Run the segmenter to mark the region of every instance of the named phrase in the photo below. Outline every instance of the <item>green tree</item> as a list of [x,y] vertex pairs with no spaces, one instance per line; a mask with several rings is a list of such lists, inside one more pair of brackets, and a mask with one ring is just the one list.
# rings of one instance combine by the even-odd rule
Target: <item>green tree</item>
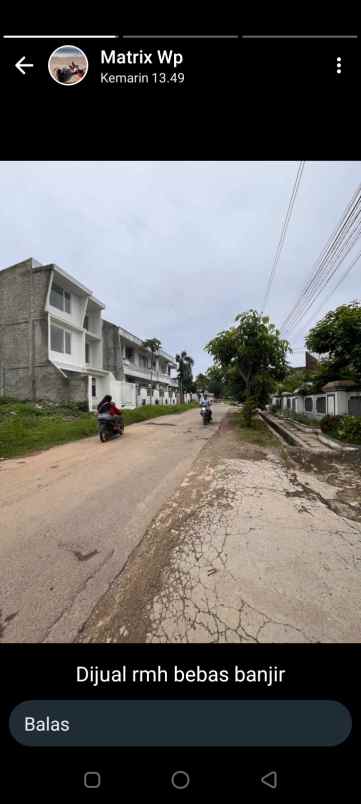
[[184,349],[182,352],[176,355],[177,368],[181,403],[184,403],[184,393],[191,393],[193,388],[193,379],[192,366],[195,364],[193,359]]
[[208,382],[208,391],[213,394],[217,398],[224,396],[225,383],[224,378],[224,373],[221,367],[214,365],[207,370],[206,375]]
[[153,399],[153,370],[155,367],[155,356],[158,354],[161,347],[161,341],[156,338],[151,338],[143,341],[143,345],[146,349],[151,351],[151,372],[150,381],[151,389],[150,402],[152,405]]
[[196,390],[202,392],[200,393],[204,393],[207,389],[208,391],[209,382],[208,378],[205,374],[201,373],[200,372],[195,379],[195,386]]
[[213,357],[215,361],[232,380],[237,386],[240,394],[244,392],[245,399],[253,395],[260,405],[264,404],[265,392],[265,386],[271,387],[271,382],[283,379],[287,372],[286,354],[290,350],[288,342],[280,338],[280,333],[270,321],[267,316],[261,316],[254,309],[240,314],[235,318],[236,324],[229,329],[221,332],[204,347]]
[[359,302],[355,301],[348,305],[341,305],[333,311],[329,311],[310,331],[306,339],[307,348],[318,354],[327,356],[327,360],[323,365],[323,376],[345,379],[345,372],[356,379],[361,379],[361,307]]
[[285,391],[292,392],[303,385],[304,383],[312,380],[316,372],[312,372],[305,368],[294,368],[290,367],[284,379],[281,383],[278,383],[275,390],[279,393],[281,393]]
[[242,421],[246,427],[251,427],[253,418],[257,411],[257,407],[258,403],[256,398],[252,396],[248,396],[242,410]]

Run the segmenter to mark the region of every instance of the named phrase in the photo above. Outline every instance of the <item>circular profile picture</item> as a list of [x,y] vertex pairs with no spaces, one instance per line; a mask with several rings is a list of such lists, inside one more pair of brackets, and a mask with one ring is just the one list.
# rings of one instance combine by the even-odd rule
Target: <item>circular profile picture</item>
[[72,85],[81,82],[86,76],[88,69],[88,60],[84,52],[76,46],[67,45],[58,48],[54,50],[49,59],[48,66],[49,72],[51,76],[57,83],[65,85]]

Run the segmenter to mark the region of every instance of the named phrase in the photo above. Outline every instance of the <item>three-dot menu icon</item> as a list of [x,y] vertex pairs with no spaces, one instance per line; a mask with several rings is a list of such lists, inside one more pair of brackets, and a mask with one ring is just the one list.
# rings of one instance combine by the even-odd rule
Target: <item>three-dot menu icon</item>
[[342,70],[342,59],[341,57],[337,57],[337,65],[336,70],[338,75],[341,74]]

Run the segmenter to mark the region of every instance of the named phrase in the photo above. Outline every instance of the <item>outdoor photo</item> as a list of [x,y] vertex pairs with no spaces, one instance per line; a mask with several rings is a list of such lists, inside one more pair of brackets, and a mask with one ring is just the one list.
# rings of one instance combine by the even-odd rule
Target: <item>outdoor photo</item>
[[88,68],[88,61],[86,55],[80,48],[66,45],[58,48],[52,53],[49,59],[48,66],[50,76],[59,84],[69,85],[78,83],[85,78]]
[[[361,643],[361,162],[131,161],[0,162],[4,203],[0,219],[0,641],[8,643]],[[49,66],[56,81],[76,82],[86,75],[87,63],[71,47],[63,47]]]

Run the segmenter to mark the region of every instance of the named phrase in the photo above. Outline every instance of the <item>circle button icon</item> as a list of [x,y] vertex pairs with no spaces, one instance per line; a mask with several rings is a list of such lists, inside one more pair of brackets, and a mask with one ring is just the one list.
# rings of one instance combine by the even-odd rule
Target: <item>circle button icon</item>
[[189,786],[190,782],[190,777],[188,773],[180,770],[173,773],[171,779],[171,783],[173,787],[180,790],[185,789]]

